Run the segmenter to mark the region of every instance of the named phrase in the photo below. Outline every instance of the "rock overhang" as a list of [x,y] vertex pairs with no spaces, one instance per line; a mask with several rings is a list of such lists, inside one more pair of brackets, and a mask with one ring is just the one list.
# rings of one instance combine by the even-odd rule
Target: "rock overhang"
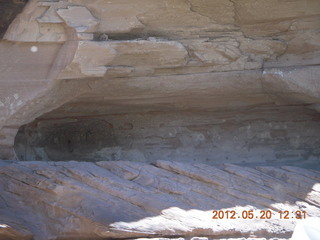
[[[4,37],[8,41],[0,43],[5,48],[17,49],[17,53],[23,51],[25,58],[13,67],[16,58],[8,54],[2,79],[7,90],[3,92],[1,124],[3,157],[12,157],[13,139],[19,127],[36,119],[55,119],[92,118],[93,122],[100,119],[100,116],[122,114],[145,114],[147,119],[160,113],[171,113],[171,119],[178,112],[186,114],[214,116],[224,112],[229,116],[228,112],[249,112],[270,109],[270,114],[275,111],[282,112],[285,105],[290,109],[297,108],[301,114],[318,116],[308,108],[318,109],[319,99],[319,84],[318,75],[319,49],[317,27],[319,5],[316,0],[303,4],[302,0],[288,5],[278,4],[272,16],[256,10],[254,3],[242,1],[233,2],[219,1],[212,3],[194,0],[169,2],[165,1],[100,1],[90,2],[78,0],[66,1],[42,1],[34,0],[29,2],[25,9],[12,23]],[[262,4],[265,9],[271,9],[276,4],[267,2]],[[27,68],[33,64],[39,65],[41,61],[42,68],[36,69]],[[24,84],[22,88],[16,89],[17,84]],[[298,11],[301,7],[305,11]]]
[[319,183],[320,133],[319,34],[320,2],[316,0],[280,1],[275,0],[265,1],[243,0],[236,1],[168,0],[68,0],[52,1],[30,0],[21,13],[13,21],[0,44],[0,158],[20,161],[0,161],[0,238],[31,239],[127,238],[142,237],[182,237],[196,239],[207,239],[221,237],[290,237],[295,223],[294,214],[291,219],[251,220],[239,219],[230,226],[230,219],[212,220],[212,211],[235,211],[239,214],[251,211],[269,211],[276,215],[281,211],[306,211],[308,216],[319,216]]

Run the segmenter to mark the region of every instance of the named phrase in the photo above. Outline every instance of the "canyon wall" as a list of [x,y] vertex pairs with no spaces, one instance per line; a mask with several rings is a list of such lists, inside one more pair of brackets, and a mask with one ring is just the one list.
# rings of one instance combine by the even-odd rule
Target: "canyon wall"
[[[222,238],[275,239],[289,239],[300,218],[320,217],[320,0],[314,0],[45,0],[0,0],[0,240],[105,239],[209,240]],[[214,220],[214,211],[220,214]]]
[[[218,1],[210,2],[198,0],[147,0],[88,1],[80,0],[46,1],[30,0],[21,13],[16,16],[5,33],[1,42],[0,75],[0,155],[2,159],[39,160],[63,160],[68,159],[105,160],[126,158],[131,155],[133,160],[152,161],[160,158],[212,160],[244,161],[248,159],[275,161],[319,159],[319,111],[320,88],[319,79],[320,27],[320,2],[315,0],[284,1]],[[79,136],[87,131],[93,136],[86,142]],[[55,151],[63,145],[60,153]],[[87,148],[80,144],[87,144]]]

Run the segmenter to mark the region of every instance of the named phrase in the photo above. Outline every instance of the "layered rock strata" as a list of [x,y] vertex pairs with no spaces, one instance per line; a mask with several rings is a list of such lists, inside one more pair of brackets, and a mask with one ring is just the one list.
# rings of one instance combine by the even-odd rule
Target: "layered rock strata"
[[[143,238],[204,240],[222,238],[289,238],[298,220],[297,213],[304,212],[306,217],[320,217],[319,163],[320,153],[320,67],[320,2],[315,0],[280,1],[232,0],[94,0],[31,0],[27,1],[0,1],[1,11],[0,40],[0,159],[25,161],[0,161],[0,239],[126,239]],[[220,212],[235,211],[237,219],[229,219],[225,216],[213,220],[213,209]],[[270,218],[262,219],[260,214],[267,211],[272,214]],[[252,220],[246,217],[250,210],[256,214]],[[279,214],[288,211],[288,220]]]
[[[0,189],[1,193],[0,204],[0,239],[107,239],[156,238],[154,237],[199,239],[195,236],[213,239],[225,237],[230,238],[250,237],[255,238],[290,238],[295,225],[300,220],[296,218],[299,210],[305,212],[305,217],[320,217],[320,175],[319,171],[296,167],[285,166],[279,167],[268,166],[242,167],[230,163],[217,166],[164,161],[156,161],[153,165],[130,161],[106,161],[94,163],[76,162],[10,162],[2,161],[0,169]],[[213,220],[213,210],[224,211],[234,211],[236,215],[235,220],[225,215]],[[264,219],[261,212],[270,211],[270,216]],[[279,211],[288,211],[288,220],[284,215],[280,215]],[[253,218],[246,217],[249,210],[253,210]]]
[[[239,107],[231,110],[209,111],[208,101],[213,102],[218,105],[229,99],[216,96],[204,98],[198,97],[195,103],[195,95],[193,100],[176,98],[175,106],[183,107],[187,106],[197,108],[201,106],[204,110],[182,111],[172,112],[164,109],[168,107],[159,104],[157,99],[152,99],[153,106],[159,106],[165,110],[159,112],[153,112],[151,107],[139,100],[140,106],[134,106],[136,102],[132,102],[130,106],[123,105],[122,101],[117,100],[105,102],[101,101],[94,104],[87,104],[86,110],[88,114],[84,117],[81,112],[84,108],[81,103],[73,101],[56,110],[44,115],[40,118],[21,128],[15,138],[15,152],[20,160],[27,160],[46,161],[50,160],[59,161],[75,160],[82,161],[104,161],[128,159],[134,161],[151,162],[159,159],[186,162],[223,163],[240,163],[265,162],[273,164],[299,164],[306,167],[319,163],[320,151],[320,114],[303,106],[289,106],[261,105],[249,108]],[[113,111],[121,106],[129,112],[126,113],[95,115],[95,111]],[[141,113],[131,112],[138,108],[145,111]],[[80,102],[87,102],[83,98]],[[254,96],[247,100],[252,100]]]
[[51,114],[52,118],[63,115],[66,109],[75,116],[94,118],[98,115],[134,112],[139,113],[146,111],[181,111],[224,110],[263,105],[278,105],[282,106],[295,105],[319,109],[319,43],[320,3],[316,0],[305,0],[282,2],[276,0],[268,1],[224,1],[180,0],[174,1],[160,0],[139,0],[95,1],[73,0],[50,1],[30,0],[20,15],[14,19],[0,43],[1,56],[0,61],[0,114],[0,155],[4,160],[19,157],[14,152],[14,139],[20,127],[53,110],[57,115]]

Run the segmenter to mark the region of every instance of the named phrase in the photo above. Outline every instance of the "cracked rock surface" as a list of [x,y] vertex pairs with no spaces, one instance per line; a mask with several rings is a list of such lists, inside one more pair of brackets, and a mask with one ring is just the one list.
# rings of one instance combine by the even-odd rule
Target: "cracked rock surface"
[[[161,236],[170,239],[179,236],[188,239],[216,239],[220,237],[237,238],[243,237],[264,238],[281,238],[288,239],[291,235],[295,225],[298,221],[296,213],[303,211],[306,217],[320,217],[320,171],[288,166],[277,167],[269,166],[257,166],[243,167],[232,164],[225,164],[216,166],[203,164],[190,164],[158,160],[152,164],[128,161],[107,161],[93,163],[85,162],[1,162],[0,171],[0,187],[1,193],[0,204],[0,239],[72,239],[102,239],[153,238]],[[213,210],[234,212],[236,217],[224,215],[214,219]],[[262,211],[269,211],[272,215],[264,219]],[[247,218],[246,212],[253,211],[253,217]],[[279,211],[288,212],[288,216],[280,215]],[[201,236],[206,238],[195,238]]]
[[[0,62],[0,155],[2,159],[12,159],[16,157],[14,151],[14,139],[20,127],[55,110],[51,115],[53,119],[65,114],[63,118],[67,119],[65,109],[74,116],[93,118],[100,115],[134,112],[191,111],[215,111],[265,105],[289,106],[296,105],[319,110],[319,68],[320,36],[319,32],[320,4],[318,0],[304,0],[280,2],[276,0],[264,1],[245,0],[229,1],[178,0],[174,1],[160,0],[116,0],[104,1],[66,0],[54,1],[30,0],[20,14],[16,15],[19,11],[10,12],[9,7],[2,8],[5,12],[4,16],[16,16],[7,19],[12,21],[0,42],[1,57]],[[27,1],[14,1],[21,9]]]
[[320,0],[281,1],[277,0],[80,0],[0,0],[0,160],[0,239],[68,240],[73,239],[175,239],[184,240],[235,239],[289,239],[298,220],[296,216],[320,217],[319,167],[320,159]]

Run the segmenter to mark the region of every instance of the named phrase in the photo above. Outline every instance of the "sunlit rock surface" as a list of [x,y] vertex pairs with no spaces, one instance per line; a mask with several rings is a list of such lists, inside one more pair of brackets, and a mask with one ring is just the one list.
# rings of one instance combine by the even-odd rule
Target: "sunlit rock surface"
[[[304,211],[307,217],[320,217],[320,172],[298,167],[286,167],[258,166],[242,167],[231,164],[223,164],[215,166],[164,161],[157,161],[153,164],[129,161],[105,161],[93,163],[83,162],[8,162],[2,161],[0,169],[0,189],[1,193],[0,206],[0,240],[12,235],[14,239],[73,239],[93,239],[153,237],[161,236],[171,238],[178,236],[185,238],[201,236],[211,239],[222,237],[234,238],[239,237],[289,238],[297,221],[295,211]],[[236,215],[233,220],[225,214],[213,219],[213,210],[234,211]],[[273,214],[264,220],[262,211],[269,211]],[[253,210],[253,217],[247,218],[246,212]],[[280,215],[279,211],[288,211],[288,220],[284,214]]]
[[[320,109],[320,0],[277,1],[233,0],[94,0],[30,0],[0,1],[0,177],[0,239],[82,239],[137,238],[205,240],[210,239],[255,239],[290,238],[296,222],[294,211],[305,211],[307,216],[319,217]],[[243,219],[241,213],[252,209],[258,212],[269,209],[274,215],[269,219]],[[214,210],[239,212],[240,219],[212,219]],[[279,210],[290,212],[289,219],[279,219]]]

